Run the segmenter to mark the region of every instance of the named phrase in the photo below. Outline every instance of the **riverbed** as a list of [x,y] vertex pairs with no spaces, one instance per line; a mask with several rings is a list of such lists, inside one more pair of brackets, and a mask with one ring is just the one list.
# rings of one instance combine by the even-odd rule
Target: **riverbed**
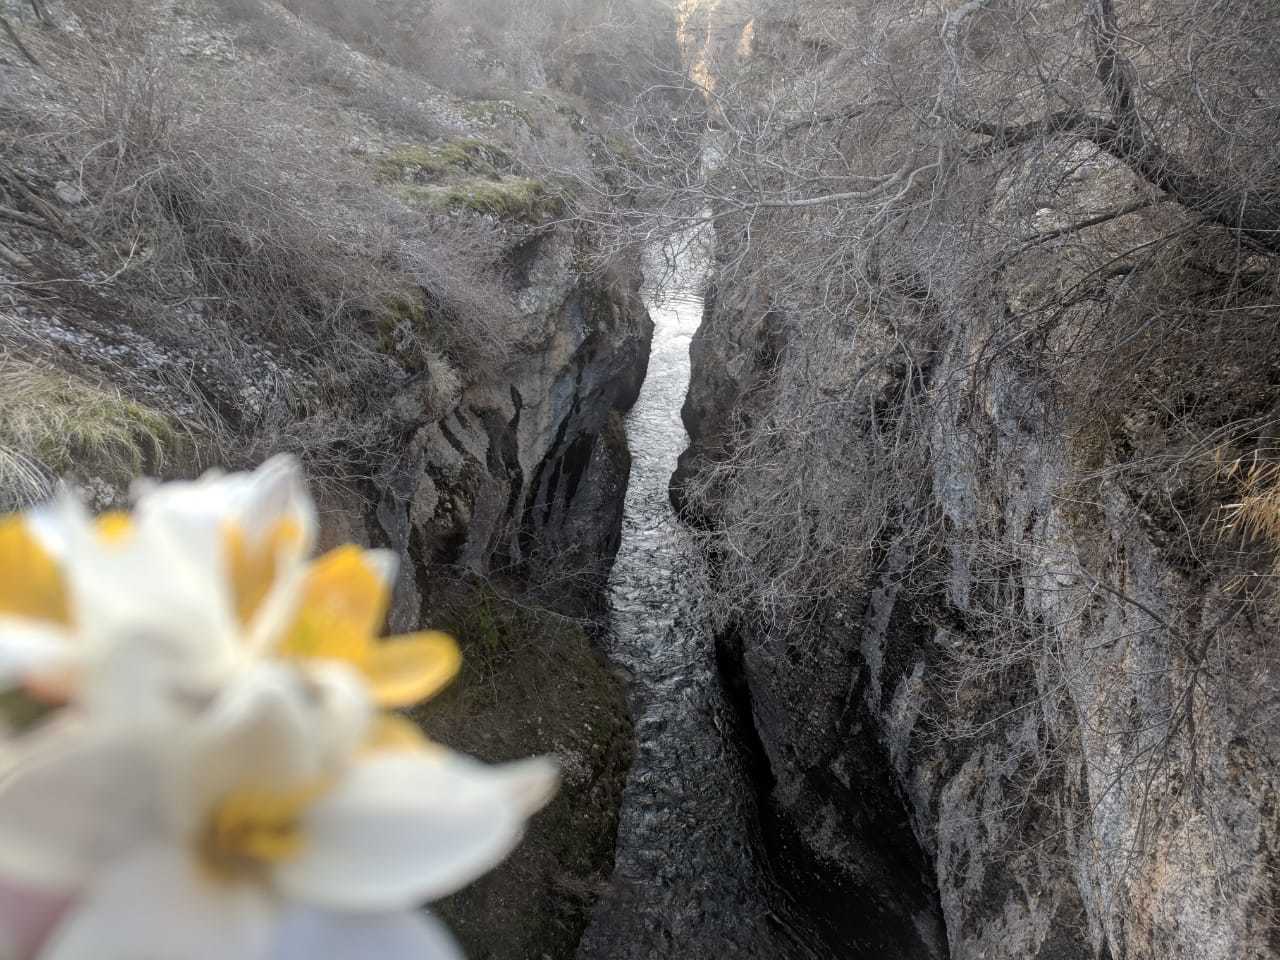
[[703,251],[689,243],[670,263],[655,253],[646,264],[648,308],[655,325],[647,378],[625,424],[633,460],[626,500],[621,544],[610,580],[611,632],[608,654],[614,666],[628,678],[628,696],[638,742],[621,809],[614,876],[600,900],[579,949],[578,960],[632,960],[815,956],[795,929],[762,856],[753,756],[744,747],[740,716],[722,690],[713,639],[696,607],[701,564],[669,503],[668,482],[688,439],[679,416],[690,374],[689,343],[702,318]]

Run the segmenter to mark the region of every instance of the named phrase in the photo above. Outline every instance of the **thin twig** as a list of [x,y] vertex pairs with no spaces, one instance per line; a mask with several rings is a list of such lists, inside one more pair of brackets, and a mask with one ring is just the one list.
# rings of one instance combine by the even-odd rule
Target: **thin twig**
[[27,60],[34,66],[42,71],[45,69],[43,65],[30,51],[23,43],[6,17],[0,16],[0,27],[8,37],[11,42],[23,56]]

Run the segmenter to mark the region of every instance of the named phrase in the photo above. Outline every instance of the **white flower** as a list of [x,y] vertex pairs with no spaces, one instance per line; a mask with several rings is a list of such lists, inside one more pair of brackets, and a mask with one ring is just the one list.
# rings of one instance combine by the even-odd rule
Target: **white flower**
[[98,658],[116,655],[124,642],[155,661],[167,653],[193,667],[224,671],[244,652],[252,624],[274,587],[296,576],[315,540],[315,515],[295,461],[280,456],[247,474],[210,473],[197,482],[139,486],[137,508],[131,516],[114,512],[94,521],[69,493],[27,515],[0,518],[0,687],[24,680],[63,676]]
[[119,704],[141,720],[150,717],[174,688],[202,688],[226,673],[237,659],[240,635],[233,613],[231,595],[215,540],[200,541],[159,523],[131,523],[115,513],[94,522],[76,500],[66,497],[27,516],[0,518],[0,688],[24,683],[56,700],[74,693],[91,700],[110,694],[123,698]]
[[[0,772],[0,882],[71,905],[38,953],[39,960],[171,960],[299,958],[321,951],[327,957],[443,958],[457,956],[446,933],[414,907],[456,889],[498,863],[518,841],[526,820],[555,790],[555,767],[542,758],[492,768],[427,743],[410,723],[379,712],[430,697],[456,674],[461,659],[453,640],[434,631],[379,639],[396,563],[389,553],[347,545],[310,560],[316,521],[295,463],[279,458],[252,474],[211,475],[192,483],[142,489],[134,512],[93,519],[69,496],[25,516],[0,518],[0,689],[21,685],[38,700],[62,706],[50,720],[6,744]],[[31,939],[12,927],[14,944]]]
[[200,960],[217,957],[441,958],[457,955],[438,926],[414,912],[416,905],[456,889],[495,865],[519,841],[526,818],[546,801],[555,787],[555,767],[541,759],[490,767],[424,743],[376,743],[380,724],[355,671],[336,664],[322,670],[264,660],[242,674],[186,728],[144,737],[136,726],[94,729],[87,718],[65,717],[0,786],[0,874],[24,885],[77,895],[76,904],[39,954],[40,960]]
[[260,634],[270,629],[270,613],[283,617],[288,610],[270,609],[281,605],[289,583],[294,579],[316,545],[316,512],[305,486],[300,465],[290,456],[275,456],[251,473],[208,472],[197,481],[159,484],[152,481],[139,481],[133,490],[138,501],[134,516],[142,524],[153,523],[192,537],[197,543],[216,542],[229,583],[237,618],[247,632]]
[[111,514],[94,521],[70,495],[27,516],[0,518],[0,689],[20,683],[47,699],[65,698],[111,710],[113,704],[142,720],[206,698],[238,670],[262,655],[349,662],[365,673],[380,704],[391,707],[412,704],[435,692],[455,675],[459,660],[453,641],[434,631],[376,641],[387,607],[396,558],[387,552],[345,545],[309,563],[315,536],[315,513],[294,460],[280,456],[250,474],[211,474],[195,482],[142,487],[133,515]]

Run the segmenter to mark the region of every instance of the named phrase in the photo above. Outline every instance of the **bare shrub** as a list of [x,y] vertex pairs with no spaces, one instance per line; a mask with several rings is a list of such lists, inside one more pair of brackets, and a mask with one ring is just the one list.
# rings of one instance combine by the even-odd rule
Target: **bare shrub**
[[[501,96],[508,88],[477,56],[487,40],[491,44],[496,38],[487,33],[493,22],[485,17],[484,4],[439,4],[433,0],[397,0],[391,3],[346,3],[339,0],[284,0],[283,5],[302,19],[318,25],[355,48],[394,65],[412,71],[456,92],[477,96]],[[471,35],[479,27],[487,32],[480,37]]]
[[[143,0],[118,0],[108,5],[84,5],[85,34],[61,37],[49,56],[61,101],[43,116],[23,107],[32,133],[73,163],[86,200],[73,221],[53,221],[66,235],[79,237],[79,249],[50,248],[40,256],[41,283],[69,304],[92,293],[149,336],[228,374],[211,402],[189,383],[193,404],[215,403],[217,418],[236,432],[238,446],[220,453],[238,458],[286,448],[305,456],[318,476],[367,479],[393,450],[396,426],[385,413],[400,384],[425,373],[431,394],[417,416],[446,414],[465,384],[494,377],[505,361],[516,306],[508,293],[507,257],[521,236],[466,212],[429,214],[397,200],[366,155],[351,151],[310,84],[279,85],[277,53],[254,56],[214,84],[175,52],[167,21],[150,19]],[[378,69],[360,71],[350,52],[294,23],[286,37],[318,52],[358,90],[382,75]],[[238,385],[240,372],[253,370],[257,383]],[[262,88],[277,92],[270,103],[261,102]],[[10,456],[16,474],[26,463]]]
[[[697,101],[673,116],[668,91],[649,91],[637,104],[635,153],[604,178],[612,191],[643,197],[663,212],[638,224],[649,235],[711,220],[718,227],[714,281],[723,313],[751,326],[773,315],[767,348],[746,367],[752,411],[703,480],[736,476],[723,500],[736,528],[774,531],[781,549],[760,548],[759,603],[774,604],[780,569],[826,570],[834,586],[858,563],[816,563],[815,539],[784,525],[779,516],[825,531],[849,509],[867,515],[850,550],[876,555],[902,536],[921,537],[901,516],[929,516],[930,485],[905,482],[937,457],[954,412],[962,419],[1005,368],[1032,369],[1044,392],[1027,417],[1069,411],[1069,433],[1120,438],[1136,405],[1161,424],[1162,439],[1186,432],[1164,452],[1172,459],[1197,456],[1192,424],[1245,437],[1271,414],[1241,419],[1207,401],[1204,390],[1265,377],[1272,350],[1244,346],[1274,341],[1275,238],[1280,235],[1274,133],[1279,119],[1263,94],[1276,75],[1275,10],[1250,3],[1237,20],[1195,4],[1026,2],[965,4],[946,11],[927,4],[761,2],[711,13],[699,48],[717,57]],[[799,486],[794,477],[822,478],[844,450],[833,437],[850,437],[856,453],[831,481]],[[880,463],[871,473],[897,493],[867,491],[865,458]],[[1160,53],[1173,44],[1196,52],[1191,61]],[[614,217],[622,238],[635,238],[637,223]],[[949,342],[968,355],[958,360],[935,353]],[[811,422],[826,442],[803,443]],[[840,410],[839,421],[818,425],[827,408]],[[742,543],[721,550],[742,562]],[[822,593],[820,578],[799,594]]]
[[423,305],[411,324],[414,336],[421,337],[426,346],[448,357],[454,367],[473,377],[476,372],[499,369],[512,345],[509,329],[518,309],[505,288],[505,242],[498,234],[499,228],[482,221],[436,217],[428,229],[401,242],[400,255],[404,268],[422,292]]
[[[757,319],[771,331],[763,338],[773,349],[762,360],[769,372],[758,375],[744,404],[753,413],[740,417],[723,456],[711,460],[684,491],[691,512],[716,518],[713,528],[698,535],[717,560],[717,586],[708,606],[724,620],[758,617],[766,624],[803,624],[823,602],[859,590],[870,574],[877,546],[918,526],[909,512],[927,490],[928,443],[902,425],[925,420],[928,400],[916,357],[891,339],[871,337],[870,323],[859,324],[865,336],[849,337],[851,318],[806,311],[797,322],[776,314]],[[885,302],[878,310],[901,309],[903,322],[926,328],[935,322],[925,310]],[[874,311],[878,307],[865,301],[857,306]],[[864,401],[868,392],[877,399],[871,406]]]
[[109,244],[124,269],[162,304],[168,291],[186,291],[194,284],[225,321],[249,326],[277,341],[310,348],[350,332],[353,320],[393,283],[379,276],[377,259],[368,257],[369,236],[354,219],[321,221],[306,211],[318,198],[308,190],[328,191],[317,171],[267,158],[252,137],[245,134],[238,103],[207,104],[199,113],[191,107],[191,92],[174,72],[174,56],[163,37],[141,34],[134,19],[145,12],[140,7],[112,18],[99,9],[93,18],[95,41],[81,46],[65,75],[77,124],[63,149],[80,158],[81,177],[95,203],[93,231]]

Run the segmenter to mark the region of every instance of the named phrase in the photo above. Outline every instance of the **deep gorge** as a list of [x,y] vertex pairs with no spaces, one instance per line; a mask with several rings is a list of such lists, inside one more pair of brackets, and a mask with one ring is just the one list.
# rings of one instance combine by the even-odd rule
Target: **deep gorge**
[[1262,2],[1019,0],[900,4],[865,0],[353,1],[0,0],[0,500],[19,509],[68,479],[100,510],[125,505],[132,479],[247,467],[280,450],[299,458],[319,495],[323,542],[390,547],[401,560],[390,629],[443,628],[459,638],[465,665],[455,685],[411,715],[435,739],[488,761],[553,753],[563,785],[506,863],[437,905],[470,957],[491,960],[774,960],[1258,960],[1280,956],[1280,690],[1275,667],[1280,514],[1279,159],[1280,13]]
[[[598,906],[578,956],[582,958],[677,956],[803,957],[945,956],[940,913],[928,869],[907,826],[907,815],[855,688],[826,742],[839,744],[845,767],[839,776],[813,777],[800,788],[805,802],[837,809],[822,851],[807,847],[779,791],[775,762],[786,773],[786,759],[773,756],[773,734],[755,702],[744,639],[730,631],[717,633],[702,610],[701,583],[702,558],[669,504],[670,478],[687,438],[677,415],[688,384],[689,342],[708,308],[696,293],[703,285],[709,249],[705,243],[682,249],[669,287],[649,306],[656,325],[647,381],[626,422],[633,460],[621,549],[613,571],[610,658],[626,669],[638,744],[622,806],[614,881]],[[659,276],[661,259],[654,251],[648,273]]]

